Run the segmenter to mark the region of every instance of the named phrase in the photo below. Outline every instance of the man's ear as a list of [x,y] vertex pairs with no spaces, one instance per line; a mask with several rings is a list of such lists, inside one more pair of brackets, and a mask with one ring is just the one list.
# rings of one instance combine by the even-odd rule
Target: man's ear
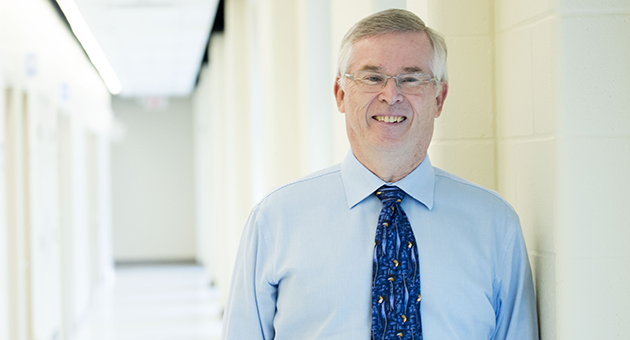
[[334,84],[334,93],[337,105],[338,111],[342,113],[345,113],[345,107],[344,103],[345,91],[341,88],[340,83],[340,77],[336,77]]
[[439,90],[439,92],[436,97],[436,102],[437,106],[436,117],[434,118],[438,118],[441,114],[444,104],[446,98],[448,93],[448,82],[445,81],[441,83]]

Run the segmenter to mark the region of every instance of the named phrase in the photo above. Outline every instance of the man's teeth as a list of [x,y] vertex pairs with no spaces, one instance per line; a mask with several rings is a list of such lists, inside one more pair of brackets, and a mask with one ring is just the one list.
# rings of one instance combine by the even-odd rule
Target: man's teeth
[[375,116],[374,118],[379,121],[389,123],[399,123],[405,120],[406,118],[402,116]]

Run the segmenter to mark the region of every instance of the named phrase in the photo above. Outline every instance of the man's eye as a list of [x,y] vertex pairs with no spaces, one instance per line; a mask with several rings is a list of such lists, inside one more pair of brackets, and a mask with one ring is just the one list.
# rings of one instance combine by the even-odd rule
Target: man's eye
[[407,76],[399,80],[400,83],[410,84],[414,84],[422,82],[421,81],[421,79],[417,77],[409,76]]
[[369,76],[365,76],[363,80],[370,83],[375,83],[382,82],[383,80],[383,78],[379,76],[373,75]]

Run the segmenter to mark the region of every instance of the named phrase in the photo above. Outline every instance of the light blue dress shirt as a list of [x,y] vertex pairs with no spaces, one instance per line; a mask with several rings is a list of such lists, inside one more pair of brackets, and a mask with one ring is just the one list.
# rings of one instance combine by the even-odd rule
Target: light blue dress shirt
[[362,165],[351,152],[342,163],[276,189],[255,206],[244,229],[224,317],[223,339],[230,340],[308,340],[369,340],[370,336],[372,258],[377,219],[382,205],[373,192],[384,184],[396,185],[408,194],[401,204],[410,221],[418,244],[422,296],[421,313],[425,340],[471,340],[504,339],[523,340],[538,339],[538,331],[534,292],[531,271],[518,217],[512,208],[498,194],[432,166],[428,157],[411,173],[397,183],[385,183]]

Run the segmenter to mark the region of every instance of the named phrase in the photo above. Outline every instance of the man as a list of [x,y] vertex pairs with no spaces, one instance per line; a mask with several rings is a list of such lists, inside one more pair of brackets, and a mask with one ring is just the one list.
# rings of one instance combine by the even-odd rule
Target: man
[[402,10],[387,10],[365,18],[354,26],[343,39],[334,91],[339,111],[346,114],[346,125],[351,151],[342,163],[274,190],[253,209],[243,234],[224,321],[224,339],[429,339],[434,340],[477,339],[537,339],[537,320],[531,272],[517,215],[510,206],[495,193],[431,166],[427,153],[433,131],[434,121],[441,113],[448,90],[446,71],[446,47],[443,39],[412,13]]

